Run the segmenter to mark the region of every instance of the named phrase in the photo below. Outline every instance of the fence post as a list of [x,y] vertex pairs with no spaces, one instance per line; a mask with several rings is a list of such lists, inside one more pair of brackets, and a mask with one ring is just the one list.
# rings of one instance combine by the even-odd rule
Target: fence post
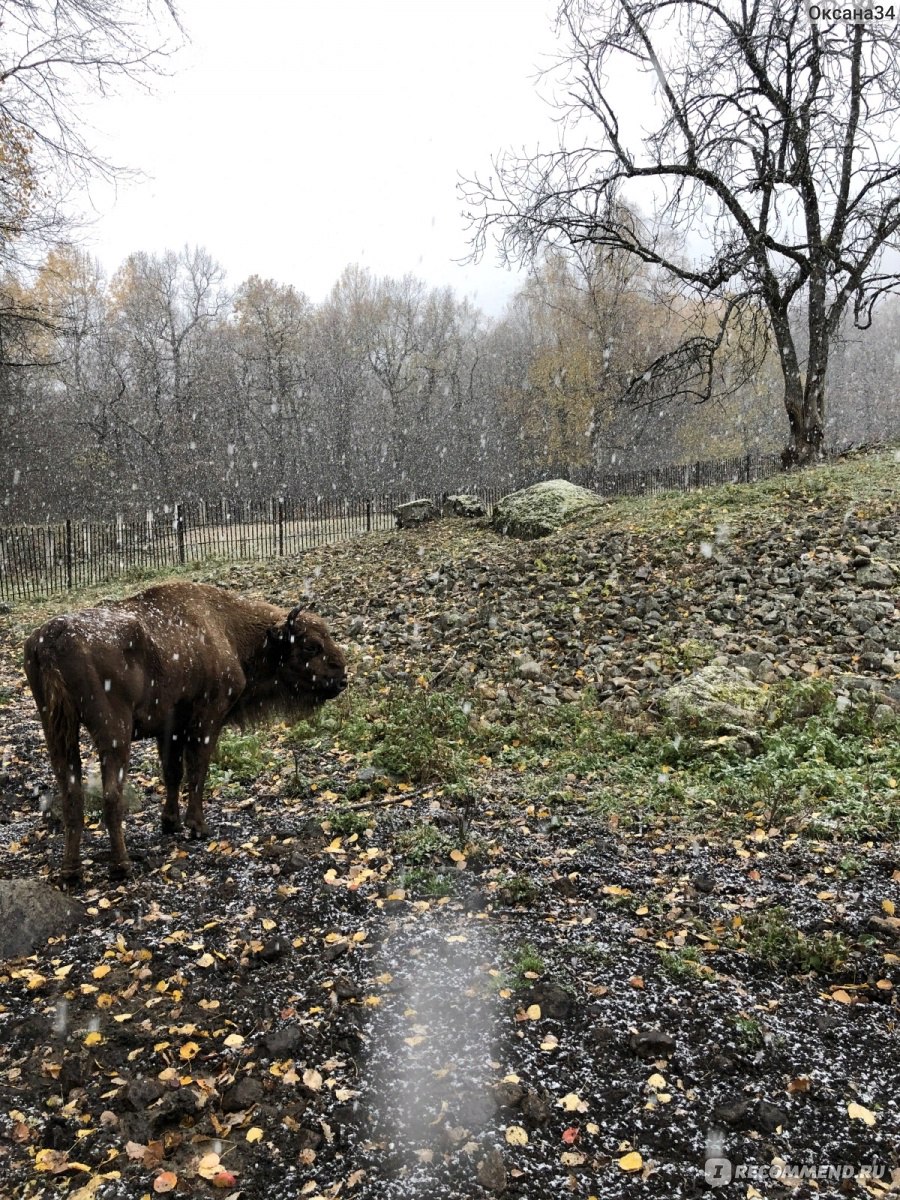
[[284,498],[279,496],[276,501],[277,531],[277,544],[278,548],[277,552],[279,556],[283,556],[284,552]]
[[366,531],[371,533],[372,525],[372,500],[367,498],[366,505]]
[[699,488],[701,484],[701,462],[698,460],[694,465],[694,487]]
[[746,454],[744,460],[744,480],[747,484],[750,482],[751,462],[751,454]]
[[185,555],[185,542],[184,515],[183,504],[180,502],[175,502],[175,528],[178,553],[178,560],[180,564],[184,564],[186,560]]
[[66,583],[68,591],[73,589],[73,538],[72,521],[68,517],[65,522],[65,555]]

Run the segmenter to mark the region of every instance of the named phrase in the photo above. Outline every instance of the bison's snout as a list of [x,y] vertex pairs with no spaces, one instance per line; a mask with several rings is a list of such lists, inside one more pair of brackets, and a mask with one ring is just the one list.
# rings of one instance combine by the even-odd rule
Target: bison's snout
[[345,672],[331,676],[327,676],[317,682],[320,689],[328,698],[333,698],[341,694],[348,687],[348,679]]
[[313,687],[322,697],[330,699],[340,695],[348,685],[348,679],[345,665],[341,660],[328,659],[324,669],[313,673]]

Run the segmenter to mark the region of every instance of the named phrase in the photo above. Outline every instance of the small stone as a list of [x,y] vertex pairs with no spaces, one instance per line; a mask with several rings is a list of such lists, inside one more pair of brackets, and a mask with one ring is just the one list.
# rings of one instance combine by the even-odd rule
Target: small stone
[[304,1039],[303,1031],[297,1024],[289,1024],[279,1029],[266,1034],[263,1040],[263,1045],[267,1054],[274,1059],[290,1057]]
[[535,681],[541,678],[542,670],[540,664],[532,660],[525,660],[518,665],[517,674],[522,678],[528,680]]
[[476,1171],[476,1177],[479,1184],[486,1190],[499,1195],[507,1189],[507,1173],[504,1161],[498,1150],[491,1148],[477,1164]]
[[263,1088],[259,1081],[249,1076],[244,1076],[235,1084],[226,1090],[222,1098],[222,1109],[224,1113],[244,1111],[254,1106],[262,1098]]
[[542,1018],[563,1021],[572,1013],[575,1003],[574,997],[565,988],[553,982],[539,982],[522,992],[520,999],[521,1006],[525,1008],[535,1004],[540,1007]]
[[789,1120],[789,1115],[781,1108],[764,1100],[760,1100],[757,1106],[754,1125],[760,1132],[771,1133],[780,1127],[786,1126]]
[[754,1102],[747,1100],[740,1100],[730,1103],[721,1104],[714,1107],[713,1112],[715,1119],[730,1127],[748,1129],[753,1127],[753,1118]]
[[716,879],[711,873],[705,872],[697,872],[690,877],[690,882],[697,891],[704,894],[710,894],[715,890],[716,884]]
[[279,935],[275,935],[266,942],[259,951],[256,956],[258,960],[267,963],[275,962],[289,954],[291,950],[290,942],[285,938]]
[[493,1087],[493,1097],[498,1108],[516,1108],[521,1104],[526,1094],[526,1088],[519,1084],[502,1082]]
[[159,1099],[163,1094],[165,1090],[164,1086],[155,1079],[136,1079],[128,1083],[119,1091],[117,1099],[123,1107],[133,1112],[141,1112]]
[[296,1144],[300,1150],[312,1149],[316,1150],[323,1140],[323,1136],[319,1131],[306,1127],[302,1127],[296,1131]]
[[674,1052],[676,1044],[675,1038],[668,1034],[657,1029],[647,1029],[631,1035],[629,1039],[629,1047],[634,1053],[643,1058],[669,1057]]
[[875,589],[886,589],[891,588],[897,583],[897,576],[891,566],[884,562],[874,561],[857,572],[857,582],[863,587]]
[[322,958],[327,962],[332,962],[347,953],[349,949],[349,943],[343,940],[327,944],[322,951]]
[[521,1102],[521,1109],[523,1116],[532,1126],[539,1127],[544,1125],[549,1121],[552,1111],[549,1099],[536,1091],[528,1089]]

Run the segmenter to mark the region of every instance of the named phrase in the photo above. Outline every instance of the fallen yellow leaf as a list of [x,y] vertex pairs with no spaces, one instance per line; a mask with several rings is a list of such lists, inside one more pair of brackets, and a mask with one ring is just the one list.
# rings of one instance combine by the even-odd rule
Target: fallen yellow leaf
[[848,1104],[847,1109],[848,1114],[851,1120],[858,1120],[862,1121],[868,1126],[875,1126],[877,1118],[874,1113],[856,1102]]

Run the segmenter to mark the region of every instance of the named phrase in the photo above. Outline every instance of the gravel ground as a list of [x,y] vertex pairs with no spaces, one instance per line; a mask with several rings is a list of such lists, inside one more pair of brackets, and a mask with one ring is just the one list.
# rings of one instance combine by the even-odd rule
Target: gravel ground
[[[900,1063],[897,998],[900,975],[900,861],[889,831],[893,789],[884,784],[872,830],[753,819],[655,808],[576,770],[558,802],[553,772],[487,755],[465,796],[438,783],[383,778],[339,734],[308,742],[300,752],[307,786],[291,794],[295,762],[281,730],[262,735],[272,752],[250,780],[218,774],[209,806],[213,839],[199,845],[159,837],[156,763],[147,746],[136,747],[131,774],[136,800],[126,829],[136,878],[115,888],[106,881],[107,839],[97,824],[88,836],[82,920],[29,956],[0,965],[0,1196],[114,1200],[162,1194],[238,1197],[476,1198],[481,1197],[881,1196],[900,1189]],[[271,563],[221,568],[219,582],[280,601],[308,595],[350,651],[355,690],[365,708],[387,690],[467,691],[481,722],[517,721],[522,730],[585,696],[639,739],[657,729],[665,689],[689,674],[699,645],[765,687],[784,679],[826,678],[849,704],[879,708],[887,730],[898,694],[898,496],[889,458],[757,486],[613,507],[601,521],[537,543],[517,543],[458,520]],[[51,784],[39,729],[17,662],[23,634],[57,603],[0,616],[0,879],[51,879],[61,842],[38,812]],[[846,951],[820,964],[777,959],[790,935]],[[710,1189],[708,1160],[724,1160],[736,1179]],[[798,1169],[845,1177],[796,1179]]]

